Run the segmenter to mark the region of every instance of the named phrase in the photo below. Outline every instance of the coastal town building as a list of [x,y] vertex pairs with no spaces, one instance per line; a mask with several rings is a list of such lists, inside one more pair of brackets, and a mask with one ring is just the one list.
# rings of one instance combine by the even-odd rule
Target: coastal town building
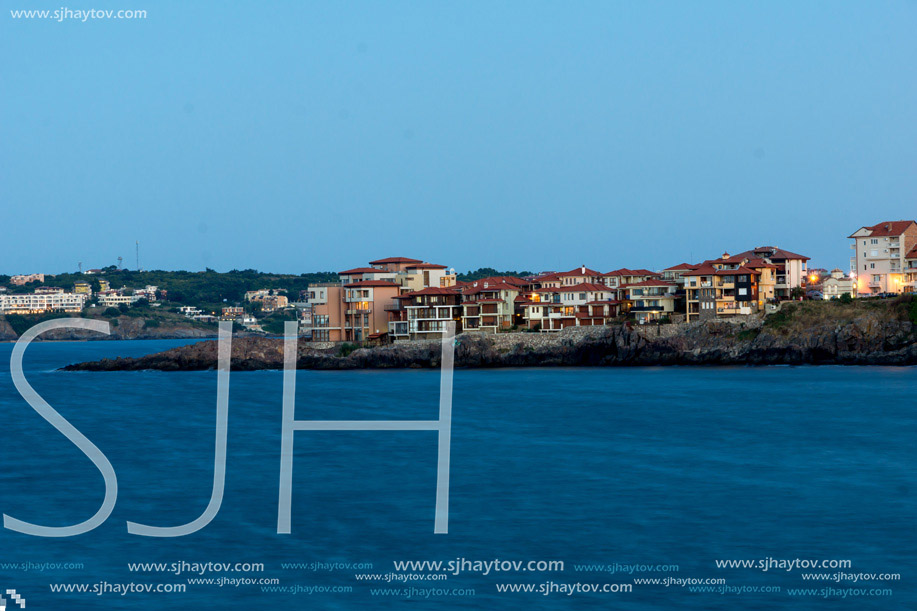
[[644,269],[632,269],[622,268],[602,274],[601,282],[611,288],[623,291],[617,295],[623,300],[626,296],[622,289],[627,285],[639,283],[654,278],[660,277],[660,275],[650,270]]
[[456,285],[456,275],[454,269],[449,269],[445,266],[420,260],[403,257],[390,257],[369,262],[372,268],[393,274],[391,280],[403,288],[403,292],[417,291],[427,288],[444,288]]
[[724,264],[716,265],[706,262],[694,270],[685,273],[686,309],[687,322],[754,314],[759,308],[758,291],[758,280],[759,272],[744,266],[730,267]]
[[904,270],[905,274],[903,287],[905,293],[917,293],[917,245],[905,255],[905,265]]
[[230,321],[242,318],[245,314],[244,308],[240,306],[228,306],[222,308],[221,313],[221,320],[226,321]]
[[287,308],[289,304],[285,289],[258,289],[260,290],[248,291],[244,294],[244,300],[247,302],[260,304],[263,312],[268,313]]
[[602,274],[583,265],[578,268],[565,272],[559,272],[554,275],[559,282],[559,286],[566,287],[578,285],[586,283],[593,284],[601,282]]
[[456,332],[462,332],[462,297],[459,289],[452,287],[430,287],[398,295],[397,299],[400,303],[398,313],[403,315],[389,321],[388,332],[393,340],[404,339],[426,339],[440,337],[447,321],[456,321]]
[[662,280],[673,283],[681,290],[683,291],[685,282],[684,275],[687,272],[695,269],[699,266],[687,263],[682,263],[662,270],[660,277]]
[[462,328],[466,331],[496,332],[507,330],[522,322],[522,309],[519,305],[524,301],[525,281],[517,278],[486,278],[466,284],[462,288]]
[[[339,283],[320,283],[309,285],[308,303],[311,308],[309,319],[301,319],[300,326],[303,335],[319,342],[364,341],[384,342],[393,339],[411,337],[411,327],[405,302],[400,297],[430,288],[447,288],[455,285],[456,277],[454,271],[445,266],[407,257],[391,257],[370,261],[369,266],[349,269],[338,273]],[[418,328],[429,326],[425,324],[414,327]]]
[[86,294],[69,293],[59,290],[60,291],[23,294],[0,294],[0,314],[35,314],[47,312],[61,312],[76,313],[81,312],[85,305],[87,298]]
[[304,322],[301,326],[302,332],[311,332],[312,341],[323,342],[336,342],[343,341],[344,312],[344,289],[342,283],[317,283],[309,285],[309,302],[312,306],[312,329],[306,327]]
[[844,295],[848,295],[852,297],[856,297],[856,284],[853,278],[849,277],[840,269],[836,268],[831,271],[829,276],[823,279],[820,287],[823,299],[828,300],[839,298]]
[[759,258],[772,267],[774,277],[773,296],[768,296],[767,299],[786,300],[791,298],[791,294],[794,288],[801,288],[805,286],[808,273],[807,268],[809,257],[791,252],[774,246],[762,246],[732,256],[733,260],[744,259],[748,262]]
[[388,332],[388,314],[385,307],[393,302],[400,292],[399,286],[391,281],[381,280],[365,280],[344,285],[343,298],[343,326],[342,341],[364,341],[370,339],[377,339],[382,335]]
[[[550,286],[534,289],[523,304],[525,325],[529,329],[550,332],[558,331],[571,326],[592,326],[609,324],[618,314],[620,302],[615,298],[617,291],[602,283],[581,283],[574,285]],[[554,284],[553,280],[548,284]]]
[[92,296],[92,289],[90,283],[86,282],[75,282],[74,285],[74,293],[83,294],[88,296]]
[[146,299],[148,302],[152,303],[157,301],[159,292],[157,286],[148,285],[143,288],[134,290],[134,294],[140,298]]
[[31,282],[36,282],[43,283],[45,279],[45,275],[40,273],[35,274],[15,275],[10,278],[10,284],[18,286],[21,286]]
[[123,294],[122,292],[114,290],[107,291],[100,291],[97,295],[97,302],[100,307],[117,307],[120,305],[125,305],[130,306],[140,300],[141,296],[134,294]]
[[917,245],[917,224],[914,220],[885,221],[875,225],[862,227],[849,236],[854,241],[851,245],[853,253],[850,259],[851,277],[856,278],[858,294],[895,293],[903,292],[908,288],[906,277],[907,258]]
[[678,286],[675,282],[656,279],[649,279],[641,282],[625,285],[626,299],[629,303],[629,310],[639,324],[656,321],[668,318],[676,311],[676,304],[680,296],[676,294]]

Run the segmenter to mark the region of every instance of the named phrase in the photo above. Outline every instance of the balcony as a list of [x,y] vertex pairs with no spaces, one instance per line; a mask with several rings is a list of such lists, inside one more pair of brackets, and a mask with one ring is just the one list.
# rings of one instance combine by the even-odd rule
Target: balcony
[[402,322],[396,321],[394,322],[389,322],[388,326],[389,330],[389,334],[393,336],[408,336],[408,322]]

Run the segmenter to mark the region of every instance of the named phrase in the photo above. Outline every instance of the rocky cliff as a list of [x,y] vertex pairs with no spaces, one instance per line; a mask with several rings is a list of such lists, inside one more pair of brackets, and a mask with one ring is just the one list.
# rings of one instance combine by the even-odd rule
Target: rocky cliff
[[[571,328],[557,334],[512,333],[495,335],[461,334],[456,339],[455,363],[459,367],[664,365],[865,364],[917,365],[917,325],[909,319],[910,300],[878,304],[790,304],[764,320],[753,318],[740,322],[714,322],[640,327],[626,324],[592,328]],[[304,341],[299,344],[297,366],[302,369],[423,368],[439,367],[440,349],[439,341],[420,341],[380,347],[356,349],[348,353],[340,348],[317,350]],[[216,366],[217,341],[207,341],[139,358],[104,360],[67,366],[68,370],[209,370]],[[281,369],[283,362],[283,341],[271,338],[234,338],[231,365],[234,370]]]

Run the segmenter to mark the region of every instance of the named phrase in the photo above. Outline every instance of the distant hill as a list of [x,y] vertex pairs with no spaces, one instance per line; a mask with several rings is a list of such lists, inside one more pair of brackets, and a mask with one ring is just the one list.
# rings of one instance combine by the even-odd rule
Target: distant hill
[[55,286],[70,291],[76,282],[89,282],[94,292],[100,289],[99,280],[107,280],[113,290],[123,287],[138,288],[153,285],[168,292],[167,300],[177,305],[190,305],[212,309],[222,305],[241,302],[246,291],[261,289],[285,289],[290,300],[298,299],[299,291],[304,290],[312,283],[338,281],[338,275],[333,272],[316,272],[297,275],[267,273],[254,270],[235,270],[220,273],[210,269],[200,272],[152,270],[140,272],[109,267],[100,274],[69,273],[54,275],[46,275],[44,283],[33,282],[22,286],[7,285],[10,293],[29,293],[41,286]]
[[467,282],[489,277],[502,276],[524,277],[532,275],[532,272],[526,271],[522,271],[518,272],[514,271],[499,271],[493,268],[486,267],[488,268],[480,268],[474,271],[470,271],[463,273],[457,274],[457,280],[463,282]]

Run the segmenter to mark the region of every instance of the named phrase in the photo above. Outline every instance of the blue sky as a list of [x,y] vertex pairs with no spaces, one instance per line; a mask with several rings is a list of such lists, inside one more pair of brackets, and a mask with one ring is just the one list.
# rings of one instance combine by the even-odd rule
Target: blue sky
[[13,19],[7,9],[60,8],[60,2],[5,0],[0,20],[0,200],[5,228],[0,245],[0,273],[56,272],[133,261],[135,240],[141,241],[141,266],[160,269],[249,268],[283,272],[343,269],[383,256],[411,256],[466,270],[487,265],[503,269],[657,268],[772,243],[810,256],[814,265],[847,267],[849,234],[861,225],[917,216],[917,78],[917,2],[386,2],[190,2],[93,0],[74,8],[147,9],[147,20],[46,21]]

